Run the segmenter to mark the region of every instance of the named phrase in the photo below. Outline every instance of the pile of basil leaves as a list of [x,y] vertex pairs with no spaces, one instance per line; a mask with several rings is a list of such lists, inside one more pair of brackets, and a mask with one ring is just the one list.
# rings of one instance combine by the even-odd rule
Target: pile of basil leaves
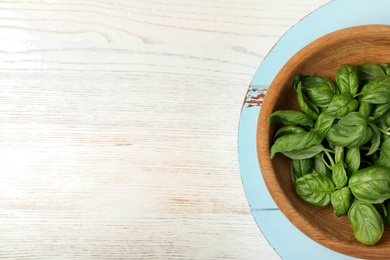
[[332,80],[312,75],[303,75],[299,74],[294,77],[294,85],[300,110],[279,110],[272,113],[268,119],[268,123],[280,123],[281,127],[276,131],[270,153],[271,160],[276,153],[281,153],[291,159],[291,177],[297,193],[303,200],[315,206],[323,207],[331,205],[336,216],[347,215],[355,236],[357,240],[366,245],[374,245],[380,240],[384,231],[384,225],[390,224],[390,65],[386,64],[377,65],[369,62],[357,65],[343,65],[336,70],[335,84]]

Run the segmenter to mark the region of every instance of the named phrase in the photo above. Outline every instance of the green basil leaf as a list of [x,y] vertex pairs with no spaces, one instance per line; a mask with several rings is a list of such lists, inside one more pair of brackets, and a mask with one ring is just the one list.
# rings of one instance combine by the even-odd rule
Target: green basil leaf
[[339,189],[343,187],[347,184],[348,180],[347,174],[344,167],[342,160],[341,162],[337,163],[333,166],[332,176],[332,180],[334,184],[335,184],[337,189]]
[[349,94],[353,96],[357,94],[359,86],[358,78],[358,74],[357,67],[353,65],[348,65],[348,64],[340,67],[336,72],[336,84],[339,89],[341,94]]
[[390,126],[390,108],[388,111],[383,114],[383,115],[379,117],[374,120],[370,121],[376,124],[379,128],[386,129]]
[[359,147],[355,147],[355,148],[346,149],[345,156],[345,161],[347,171],[347,175],[350,176],[355,172],[359,170],[361,162],[360,149]]
[[389,113],[390,107],[390,102],[388,103],[376,105],[373,108],[372,115],[370,116],[374,119],[372,120],[376,120],[378,119],[387,113]]
[[314,122],[310,117],[303,113],[299,111],[293,110],[277,110],[270,115],[268,119],[268,123],[281,123],[285,125],[296,125],[298,124],[303,126],[307,126],[311,127],[314,126]]
[[290,151],[280,152],[282,153],[287,157],[291,159],[304,159],[311,158],[323,151],[325,149],[322,144],[318,144],[307,148],[297,149]]
[[311,131],[309,132],[301,133],[286,135],[279,137],[274,143],[271,148],[271,160],[277,152],[290,152],[296,150],[304,149],[321,143],[322,139],[315,131]]
[[369,125],[372,130],[371,145],[369,150],[366,155],[370,155],[376,152],[379,148],[381,144],[381,132],[378,127],[374,124],[373,123],[369,123]]
[[323,113],[328,116],[336,118],[341,118],[345,116],[349,113],[357,110],[358,106],[358,101],[354,99],[349,95],[334,95],[332,100],[325,111]]
[[[390,113],[387,113],[386,112],[387,116],[386,118],[384,114],[381,118],[381,121],[375,123],[382,133],[382,139],[384,140],[390,138],[390,132],[389,134],[390,126]],[[378,121],[377,119],[376,121]]]
[[388,114],[386,113],[385,115],[388,117],[383,117],[383,122],[387,125],[387,129],[390,129],[390,113]]
[[323,207],[329,204],[331,199],[331,195],[334,191],[335,187],[331,179],[327,175],[320,173],[311,173],[313,174],[308,174],[301,177],[296,180],[296,191],[299,196],[304,200],[309,203],[315,206]]
[[314,165],[314,167],[313,172],[322,173],[326,175],[330,178],[331,178],[331,171],[326,164],[324,158],[324,152],[313,157]]
[[339,146],[335,146],[334,148],[335,156],[335,163],[342,163],[344,160],[344,147]]
[[377,160],[377,165],[378,165],[390,168],[390,139],[385,139],[381,145],[381,149],[378,161]]
[[318,116],[319,112],[320,113],[318,108],[307,99],[302,92],[302,82],[299,82],[296,87],[297,93],[297,97],[298,103],[303,113],[304,113],[310,117],[314,120],[316,120]]
[[300,126],[290,125],[286,125],[288,126],[284,126],[278,129],[274,136],[274,141],[278,138],[282,136],[292,134],[304,133],[308,132],[302,127]]
[[347,115],[339,120],[338,123],[333,125],[328,131],[326,135],[327,140],[334,145],[350,148],[358,147],[363,145],[371,139],[372,135],[372,131],[368,126],[367,121],[362,115],[357,112],[352,112]]
[[390,102],[390,77],[388,76],[381,76],[383,77],[378,77],[370,81],[362,87],[360,101],[364,101],[368,103],[375,104],[384,104]]
[[378,165],[373,165],[360,170],[352,174],[349,179],[349,187],[355,197],[362,201],[369,203],[382,203],[386,200],[390,198],[390,169],[386,167]]
[[320,136],[325,137],[328,131],[333,124],[335,117],[324,114],[326,113],[321,113],[318,117],[315,123],[314,128]]
[[390,65],[388,64],[383,63],[379,65],[382,70],[384,71],[385,75],[390,75]]
[[366,62],[357,66],[358,74],[360,80],[370,80],[377,77],[382,76],[386,75],[385,74],[384,70],[379,66],[373,63],[367,62]]
[[358,112],[364,117],[366,117],[370,116],[372,107],[372,104],[362,101],[359,104]]
[[380,215],[373,205],[368,203],[363,202],[356,199],[352,204],[348,212],[348,218],[354,233],[354,235],[357,240],[365,245],[375,245],[381,238],[384,231],[384,226],[383,221]]
[[302,91],[305,96],[315,105],[321,107],[325,107],[329,104],[332,99],[333,95],[337,93],[337,89],[332,81],[328,79],[315,76],[301,76],[302,84]]
[[338,190],[337,190],[331,194],[331,202],[333,209],[334,212],[337,217],[347,214],[350,207],[352,203],[353,199],[352,193],[348,187],[343,187],[342,189]]
[[295,184],[297,179],[307,174],[309,174],[313,172],[314,166],[314,160],[311,158],[307,158],[309,159],[292,159],[291,162],[291,176],[294,186]]
[[362,125],[367,127],[368,123],[366,118],[361,115],[360,113],[356,112],[351,112],[339,120],[337,124],[343,126],[347,127],[349,126]]

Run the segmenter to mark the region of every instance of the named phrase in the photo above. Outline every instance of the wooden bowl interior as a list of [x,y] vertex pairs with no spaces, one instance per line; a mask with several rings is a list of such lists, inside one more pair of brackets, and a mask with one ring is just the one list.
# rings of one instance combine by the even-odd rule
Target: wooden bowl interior
[[366,258],[385,258],[390,256],[390,230],[387,226],[384,236],[376,246],[365,246],[356,241],[347,219],[345,216],[337,218],[334,214],[331,207],[321,208],[310,206],[299,198],[296,194],[291,181],[289,160],[282,155],[278,154],[270,161],[269,152],[272,142],[272,138],[278,125],[274,124],[269,125],[266,120],[272,112],[281,109],[298,109],[295,90],[292,85],[293,76],[297,73],[309,75],[314,74],[334,80],[337,68],[344,64],[359,64],[369,61],[377,64],[384,63],[390,63],[390,26],[380,25],[367,25],[344,29],[327,35],[313,42],[304,48],[288,61],[277,75],[269,88],[263,103],[258,123],[257,136],[257,142],[258,158],[265,183],[271,195],[280,209],[293,224],[304,233],[317,242],[335,251],[355,257]]

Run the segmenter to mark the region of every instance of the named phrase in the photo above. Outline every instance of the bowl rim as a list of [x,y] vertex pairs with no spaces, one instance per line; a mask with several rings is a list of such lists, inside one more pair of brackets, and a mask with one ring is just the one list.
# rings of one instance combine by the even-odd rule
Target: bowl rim
[[[287,218],[290,222],[311,239],[332,250],[354,257],[368,257],[373,258],[372,254],[377,252],[377,250],[372,250],[373,247],[359,247],[358,251],[355,243],[346,243],[330,233],[316,226],[306,219],[294,206],[290,204],[290,200],[285,192],[281,192],[282,189],[275,174],[266,174],[272,168],[269,156],[269,150],[270,146],[269,139],[269,128],[266,120],[272,111],[271,107],[277,96],[277,85],[282,83],[283,75],[287,74],[290,67],[296,67],[304,62],[302,57],[308,57],[314,52],[318,52],[318,44],[322,47],[329,47],[335,44],[335,35],[339,41],[348,41],[351,36],[357,37],[361,37],[367,34],[374,35],[381,33],[390,34],[390,25],[380,24],[368,24],[348,27],[331,32],[313,41],[302,48],[285,63],[272,81],[264,98],[258,118],[258,122],[256,132],[256,141],[257,155],[261,172],[266,186],[271,196],[280,210]],[[316,236],[311,235],[313,230],[316,230]],[[297,221],[297,216],[301,220]],[[342,246],[339,245],[343,242]]]

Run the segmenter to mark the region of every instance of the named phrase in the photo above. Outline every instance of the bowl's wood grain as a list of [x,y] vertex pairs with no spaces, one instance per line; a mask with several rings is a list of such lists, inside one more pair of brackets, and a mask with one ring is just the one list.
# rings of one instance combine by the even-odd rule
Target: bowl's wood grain
[[337,68],[344,64],[360,64],[367,61],[375,63],[390,63],[390,26],[380,25],[364,25],[340,30],[327,35],[309,44],[290,59],[276,76],[269,89],[264,100],[258,122],[257,139],[258,158],[265,183],[271,195],[280,209],[293,224],[304,233],[317,242],[331,249],[351,256],[370,259],[375,258],[383,259],[390,257],[390,228],[387,227],[381,240],[376,246],[365,246],[356,241],[346,216],[337,218],[334,214],[331,207],[323,208],[313,207],[302,201],[295,193],[290,176],[289,160],[278,153],[273,160],[270,160],[269,151],[272,144],[272,138],[278,125],[273,124],[269,125],[266,120],[272,112],[281,109],[291,109],[298,108],[295,92],[292,85],[293,76],[297,73],[310,75],[314,74],[334,80]]

